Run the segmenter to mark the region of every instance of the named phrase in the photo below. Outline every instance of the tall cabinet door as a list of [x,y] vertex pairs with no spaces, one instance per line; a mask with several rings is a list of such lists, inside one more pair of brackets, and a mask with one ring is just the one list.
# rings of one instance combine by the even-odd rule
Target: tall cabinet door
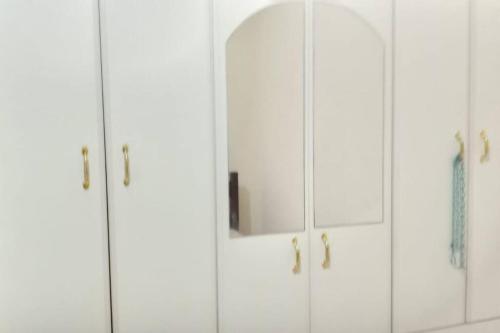
[[[97,1],[89,0],[57,1],[5,0],[0,3],[0,135],[0,331],[12,333],[44,332],[63,333],[110,333],[110,316],[106,207],[99,48],[98,11]],[[88,171],[88,182],[84,188],[84,171]]]
[[[471,156],[471,178],[469,252],[469,281],[468,309],[469,319],[473,321],[482,320],[500,316],[500,203],[500,157],[499,153],[500,141],[500,33],[500,2],[493,0],[474,0],[472,4],[472,80],[472,113],[471,142],[473,150]],[[485,153],[485,139],[490,140],[491,150],[489,155],[480,162]],[[481,138],[482,130],[486,136]]]
[[308,246],[305,230],[304,135],[304,30],[305,8],[303,1],[231,0],[215,0],[214,5],[214,37],[216,101],[218,247],[219,268],[220,332],[225,333],[273,333],[277,332],[300,333],[309,331]]
[[[459,324],[465,321],[466,272],[453,266],[450,259],[450,246],[452,234],[453,163],[460,150],[454,135],[460,130],[462,139],[467,141],[468,97],[468,34],[469,2],[465,0],[450,1],[444,0],[395,0],[395,111],[393,220],[394,264],[393,268],[394,332],[410,332]],[[466,149],[466,160],[469,153]]]
[[103,63],[109,196],[111,271],[114,333],[161,332],[216,332],[216,288],[214,176],[210,21],[211,2],[203,0],[146,1],[126,0],[102,0],[103,50]]
[[311,227],[311,324],[313,333],[342,332],[386,333],[390,331],[391,289],[391,200],[392,42],[392,5],[390,1],[315,1],[313,14],[314,58],[314,91],[313,95],[314,139],[314,223]]

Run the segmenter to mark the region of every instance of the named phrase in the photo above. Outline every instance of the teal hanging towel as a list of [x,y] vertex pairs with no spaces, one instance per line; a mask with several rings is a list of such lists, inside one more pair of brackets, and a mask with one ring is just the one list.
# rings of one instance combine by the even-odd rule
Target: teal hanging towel
[[466,218],[465,209],[466,205],[465,200],[465,173],[464,162],[463,143],[458,133],[457,138],[461,144],[461,153],[453,160],[453,201],[452,224],[452,231],[451,254],[450,261],[452,265],[458,269],[462,269],[465,268],[465,245],[464,241],[465,237],[465,228]]

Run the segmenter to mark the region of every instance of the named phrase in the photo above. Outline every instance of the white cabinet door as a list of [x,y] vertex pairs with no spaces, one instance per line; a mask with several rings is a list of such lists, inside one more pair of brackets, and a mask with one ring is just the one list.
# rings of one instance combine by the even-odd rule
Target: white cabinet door
[[[471,142],[472,152],[470,156],[471,166],[471,175],[469,245],[469,258],[468,319],[474,321],[500,316],[500,206],[499,202],[500,194],[500,157],[499,153],[500,139],[500,2],[496,0],[477,0],[473,2],[472,21],[472,107]],[[491,146],[489,159],[481,163],[481,157],[484,152],[484,143],[479,134],[484,130],[489,138]]]
[[444,0],[397,0],[395,4],[395,93],[394,186],[393,201],[394,213],[393,244],[394,248],[393,285],[394,332],[410,332],[459,324],[465,322],[465,297],[466,271],[454,268],[450,263],[450,250],[452,223],[452,200],[453,160],[460,151],[454,137],[457,131],[461,131],[462,137],[467,141],[468,97],[468,36],[469,2],[465,0],[450,1]]
[[[5,0],[0,3],[0,134],[0,331],[12,333],[46,332],[61,333],[107,333],[111,331],[110,314],[106,208],[99,47],[98,12],[97,1],[89,0],[59,1]],[[82,146],[87,146],[88,152],[90,187],[86,191],[83,186],[83,168]]]
[[313,21],[314,51],[314,101],[313,105],[314,129],[314,221],[311,234],[311,325],[313,333],[347,332],[386,333],[391,329],[391,199],[392,59],[392,1],[357,1],[347,0],[343,1],[315,1]]
[[[216,255],[215,232],[213,116],[212,99],[210,13],[210,1],[102,0],[101,4],[103,32],[103,61],[109,194],[111,270],[114,333],[161,332],[216,332]],[[122,145],[128,145],[130,184],[125,186],[125,158]]]
[[[304,3],[300,1],[279,1],[215,0],[214,5],[214,39],[216,98],[217,186],[219,282],[219,325],[221,333],[274,333],[278,332],[303,333],[309,331],[309,290],[308,245],[304,219],[304,102]],[[297,250],[291,242],[296,236]],[[228,183],[232,190],[228,194]]]

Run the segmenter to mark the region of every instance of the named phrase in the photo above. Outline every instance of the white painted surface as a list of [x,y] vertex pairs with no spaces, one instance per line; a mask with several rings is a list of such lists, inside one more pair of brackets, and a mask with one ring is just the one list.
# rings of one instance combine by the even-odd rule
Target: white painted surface
[[259,12],[246,19],[230,36],[226,44],[226,60],[228,115],[228,142],[229,172],[238,172],[239,190],[239,221],[240,233],[248,235],[301,231],[304,227],[304,113],[303,89],[304,11],[303,5],[295,3],[291,5],[273,6]]
[[[499,175],[500,167],[500,157],[499,153],[500,139],[500,36],[500,2],[496,0],[473,0],[472,22],[473,26],[472,45],[472,103],[471,143],[472,151],[470,155],[471,163],[471,170],[469,258],[468,320],[482,320],[500,316],[500,179]],[[483,143],[480,137],[480,133],[483,129],[487,131],[491,144],[491,153],[489,161],[485,164],[480,163],[480,157],[483,152]]]
[[[309,331],[308,248],[307,237],[305,233],[256,236],[230,239],[229,227],[228,194],[227,115],[226,77],[226,43],[231,33],[247,18],[258,11],[282,1],[215,0],[214,5],[214,37],[216,100],[217,187],[219,292],[219,325],[221,333],[248,333],[252,332],[267,333],[283,332],[292,333],[301,333]],[[301,251],[302,269],[300,274],[293,274],[292,269],[295,263],[295,255],[291,239],[297,235]],[[293,2],[291,6],[303,6],[303,2]],[[296,84],[301,87],[303,78],[297,78]]]
[[[167,1],[101,0],[103,22],[104,74],[109,193],[113,311],[115,333],[140,332],[216,332],[216,291],[213,115],[212,100],[210,16],[210,1]],[[131,182],[128,188],[123,185],[124,169],[122,144],[129,144]]]
[[[366,134],[367,146],[378,147],[378,157],[359,152],[369,168],[375,168],[366,181],[375,188],[377,182],[381,182],[380,167],[375,164],[384,162],[384,183],[379,185],[380,189],[379,198],[380,212],[372,211],[370,216],[382,224],[318,229],[318,218],[325,219],[320,225],[332,225],[345,223],[349,214],[355,222],[361,222],[361,217],[352,212],[345,212],[344,216],[334,212],[335,204],[331,204],[331,209],[328,214],[315,212],[316,228],[311,230],[311,332],[354,332],[359,333],[390,332],[391,276],[391,199],[391,184],[392,74],[392,5],[391,1],[350,1],[317,1],[316,7],[315,58],[316,79],[314,88],[316,93],[316,107],[334,110],[344,107],[360,110],[361,104],[350,103],[352,95],[357,93],[360,86],[353,83],[368,77],[366,82],[376,115],[368,115],[361,120],[378,127],[378,138],[371,130],[363,131],[363,124],[344,122],[345,127],[362,140]],[[345,85],[340,82],[337,75],[323,76],[325,70],[353,67],[351,60],[363,62],[363,72],[351,71],[351,75],[342,76]],[[331,268],[326,270],[321,266],[325,256],[325,249],[321,237],[325,232],[330,240]],[[331,148],[343,144],[339,151],[348,150],[356,141],[339,138],[337,142],[331,142]],[[343,45],[343,50],[336,50],[337,44],[330,44],[333,39],[350,38],[349,46]],[[352,195],[361,189],[344,188],[345,196]],[[318,191],[315,191],[315,207],[329,198],[318,198]],[[320,130],[328,131],[328,124],[317,124]],[[337,25],[354,24],[353,31]],[[325,98],[329,95],[338,95],[335,99]],[[343,21],[349,18],[360,21]],[[350,52],[358,53],[348,58]],[[367,61],[361,57],[373,57]],[[319,141],[316,133],[315,145]],[[332,130],[340,130],[334,125]],[[330,114],[332,122],[336,119]],[[331,173],[337,172],[332,168]]]
[[408,332],[459,324],[465,322],[465,271],[456,269],[450,264],[452,177],[452,163],[459,150],[454,138],[455,133],[460,130],[467,141],[468,83],[468,26],[469,6],[466,0],[449,1],[443,0],[396,0],[395,49],[395,84],[394,217],[394,281],[394,332]]
[[[379,224],[370,226],[357,226],[324,230],[314,230],[311,239],[311,297],[312,309],[311,314],[312,332],[347,332],[386,333],[390,332],[390,246],[388,229]],[[323,232],[327,232],[330,243],[331,268],[326,270],[322,266],[325,254],[325,250],[321,238]]]
[[473,323],[456,327],[452,327],[440,330],[436,330],[431,332],[438,333],[498,333],[500,330],[500,320],[494,320],[490,321]]
[[[315,226],[320,227],[327,227],[336,225],[376,223],[382,222],[383,216],[384,116],[384,59],[385,41],[373,25],[359,14],[348,7],[340,6],[334,2],[316,2],[314,14],[314,178]],[[390,8],[383,6],[381,10],[387,9],[386,19],[390,20]]]
[[[105,182],[104,177],[104,145],[103,138],[97,1],[33,1],[7,0],[0,3],[0,100],[0,332],[17,333],[40,332],[63,333],[107,333],[111,332],[110,319]],[[89,150],[91,186],[87,192],[82,189],[83,161],[81,150],[85,144]]]

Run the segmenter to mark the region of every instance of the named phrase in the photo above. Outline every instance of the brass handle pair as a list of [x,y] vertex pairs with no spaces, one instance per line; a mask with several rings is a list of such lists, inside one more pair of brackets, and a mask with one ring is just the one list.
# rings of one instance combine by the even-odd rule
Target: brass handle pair
[[[300,249],[298,245],[298,241],[297,237],[292,238],[292,243],[295,253],[295,264],[292,270],[294,274],[296,274],[300,273],[301,269],[301,253]],[[323,269],[327,269],[330,268],[330,262],[331,264],[330,255],[330,246],[327,234],[323,233],[321,237],[323,243],[325,248],[325,256],[324,260],[322,264]]]
[[[83,186],[84,190],[88,190],[90,187],[90,178],[89,155],[89,151],[87,146],[82,146],[83,166]],[[129,186],[130,182],[130,172],[129,153],[128,155],[129,150],[128,145],[123,145],[122,149],[124,156],[125,169],[124,184],[125,186]]]
[[[480,162],[483,163],[487,162],[489,160],[490,152],[490,143],[486,130],[482,130],[480,134],[481,140],[482,138],[484,149],[483,147],[483,152],[480,158]],[[465,150],[465,145],[460,132],[457,132],[455,136],[456,139],[459,144],[460,148],[460,155],[463,159],[464,158]]]

